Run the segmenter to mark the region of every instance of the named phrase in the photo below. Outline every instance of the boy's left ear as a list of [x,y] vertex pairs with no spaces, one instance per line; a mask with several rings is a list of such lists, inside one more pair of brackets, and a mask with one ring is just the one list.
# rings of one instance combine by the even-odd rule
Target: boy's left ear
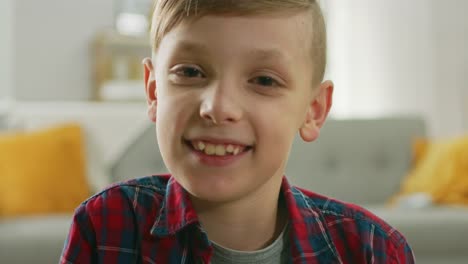
[[334,86],[332,81],[324,81],[318,88],[314,93],[315,93],[308,107],[305,119],[302,125],[299,130],[300,135],[303,140],[307,142],[311,142],[317,139],[320,133],[321,128],[325,122],[332,105],[332,98]]

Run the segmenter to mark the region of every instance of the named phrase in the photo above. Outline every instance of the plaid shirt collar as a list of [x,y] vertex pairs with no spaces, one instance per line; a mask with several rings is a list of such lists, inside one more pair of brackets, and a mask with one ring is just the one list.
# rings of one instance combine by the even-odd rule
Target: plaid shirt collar
[[166,189],[164,201],[161,207],[159,215],[150,233],[159,237],[164,237],[174,235],[187,226],[198,222],[198,217],[186,190],[172,177],[170,177]]
[[[309,199],[298,189],[290,185],[286,177],[282,178],[281,192],[285,199],[289,215],[289,219],[291,228],[290,233],[292,240],[292,255],[293,259],[308,259],[319,255],[333,261],[329,263],[341,263],[339,256],[327,228],[324,216],[311,199]],[[170,177],[166,189],[164,203],[152,229],[150,234],[160,237],[165,237],[175,235],[186,227],[190,225],[198,223],[198,216],[185,189],[172,177]],[[209,240],[203,231],[199,226],[199,229],[202,233],[202,240],[203,244],[200,248],[209,248]],[[305,245],[310,245],[310,248],[304,248]],[[330,256],[323,256],[328,254]]]

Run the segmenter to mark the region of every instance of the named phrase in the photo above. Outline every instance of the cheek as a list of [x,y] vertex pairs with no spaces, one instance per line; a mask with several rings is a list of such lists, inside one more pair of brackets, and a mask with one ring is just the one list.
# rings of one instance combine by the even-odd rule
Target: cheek
[[287,135],[295,134],[298,130],[304,118],[305,108],[303,103],[298,100],[294,100],[291,98],[286,98],[265,107],[261,114],[262,114],[263,123],[265,123],[263,126],[269,129],[274,136],[279,138],[284,137]]
[[197,104],[194,96],[188,95],[180,95],[175,94],[169,95],[164,94],[158,97],[157,115],[156,122],[158,138],[160,137],[167,141],[162,144],[179,143],[178,141],[183,135],[194,115],[197,114]]
[[[282,101],[269,108],[266,112],[269,118],[264,118],[263,124],[265,133],[264,137],[269,139],[268,140],[267,144],[274,147],[273,151],[277,151],[283,153],[287,156],[289,153],[293,141],[304,121],[307,107],[307,104],[305,100],[300,98],[295,98],[299,100],[292,100],[292,97],[287,100]],[[262,135],[259,135],[258,139],[262,139]]]
[[292,142],[298,130],[298,120],[297,116],[298,114],[297,107],[292,107],[289,105],[284,103],[279,105],[278,104],[264,109],[254,122],[256,124],[256,135],[257,143],[262,146],[259,150],[261,153],[260,157],[266,157],[271,165],[276,164],[277,167],[287,159],[291,146]]
[[180,103],[177,98],[172,97],[164,97],[158,98],[156,125],[156,134],[160,153],[167,168],[171,173],[175,173],[177,170],[177,165],[180,161],[180,157],[182,149],[182,138],[189,119],[189,111],[184,107],[185,105]]
[[171,140],[170,136],[171,136],[172,127],[168,127],[170,124],[169,120],[174,118],[170,116],[171,113],[166,105],[158,99],[158,103],[156,115],[156,135],[160,152],[162,156],[164,161],[167,163],[170,151]]

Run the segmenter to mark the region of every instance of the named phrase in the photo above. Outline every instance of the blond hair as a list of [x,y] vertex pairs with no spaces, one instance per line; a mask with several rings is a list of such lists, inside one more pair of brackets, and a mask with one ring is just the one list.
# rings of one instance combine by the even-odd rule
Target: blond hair
[[164,36],[174,28],[184,21],[196,19],[208,15],[239,15],[244,16],[260,14],[265,14],[277,12],[294,12],[309,11],[311,15],[312,29],[312,41],[311,54],[314,65],[313,82],[320,82],[323,80],[326,64],[326,28],[322,12],[320,7],[316,0],[155,0],[151,31],[151,41],[153,52],[157,52],[160,44]]

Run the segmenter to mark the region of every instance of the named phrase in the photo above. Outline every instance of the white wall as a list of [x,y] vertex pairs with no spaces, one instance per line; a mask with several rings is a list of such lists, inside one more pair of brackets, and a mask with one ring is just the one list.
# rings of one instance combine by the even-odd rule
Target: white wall
[[113,26],[113,0],[82,0],[78,1],[46,0],[35,1],[31,0],[15,0],[14,19],[14,44],[16,48],[15,55],[16,62],[14,67],[15,73],[14,78],[16,95],[18,99],[49,100],[73,100],[88,99],[91,95],[90,42],[97,29]]
[[436,123],[437,133],[442,134],[450,133],[451,130],[468,132],[468,20],[466,14],[468,7],[468,1],[464,0],[446,0],[444,1],[434,1],[432,13],[435,22],[434,27],[436,34],[435,44],[438,51],[436,60],[437,74],[438,78],[436,84],[437,110],[434,114]]
[[13,60],[13,38],[13,8],[14,0],[1,0],[0,3],[0,100],[9,97],[13,97],[13,77],[12,79],[13,70],[12,72],[13,66],[12,64]]
[[435,0],[396,0],[392,1],[378,0],[355,0],[351,1],[329,0],[326,5],[328,18],[330,61],[328,76],[335,81],[336,87],[335,102],[333,114],[338,117],[363,116],[377,116],[399,114],[420,114],[427,120],[430,135],[436,137],[450,136],[468,131],[466,124],[466,109],[462,101],[463,90],[466,96],[468,67],[466,63],[468,51],[462,48],[468,46],[467,26],[468,22],[462,11],[468,9],[468,1],[460,0],[439,1]]

